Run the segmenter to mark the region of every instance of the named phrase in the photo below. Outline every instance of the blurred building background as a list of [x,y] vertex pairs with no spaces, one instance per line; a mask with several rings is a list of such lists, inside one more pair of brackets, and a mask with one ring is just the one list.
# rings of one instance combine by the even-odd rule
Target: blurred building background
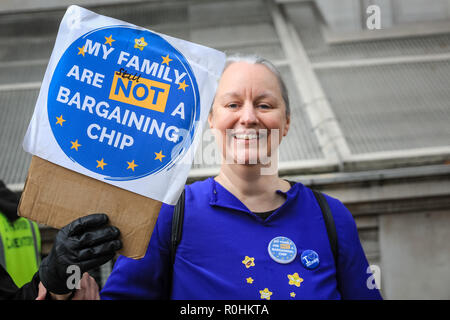
[[[175,1],[99,0],[91,1],[41,0],[2,0],[0,8],[0,178],[17,192],[22,191],[31,157],[22,150],[22,140],[31,117],[61,19],[68,5],[75,3],[101,14],[123,20],[149,29],[232,53],[256,53],[274,62],[281,71],[289,87],[292,104],[291,129],[280,149],[280,175],[323,191],[341,200],[354,215],[364,249],[370,263],[380,268],[381,290],[385,299],[450,299],[450,0],[311,0]],[[189,181],[206,178],[219,172],[216,165],[194,164]],[[55,230],[41,225],[44,255],[50,250]],[[98,279],[102,284],[110,272],[111,263],[99,270]],[[197,159],[201,159],[203,150],[198,150]]]

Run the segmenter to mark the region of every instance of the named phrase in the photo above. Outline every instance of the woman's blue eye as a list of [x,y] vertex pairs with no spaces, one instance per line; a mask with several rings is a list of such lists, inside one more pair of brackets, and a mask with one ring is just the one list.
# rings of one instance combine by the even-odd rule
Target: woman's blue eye
[[229,108],[233,108],[233,109],[238,107],[238,104],[233,103],[228,105]]
[[262,104],[257,106],[260,108],[265,109],[269,109],[273,108],[269,105],[265,104]]

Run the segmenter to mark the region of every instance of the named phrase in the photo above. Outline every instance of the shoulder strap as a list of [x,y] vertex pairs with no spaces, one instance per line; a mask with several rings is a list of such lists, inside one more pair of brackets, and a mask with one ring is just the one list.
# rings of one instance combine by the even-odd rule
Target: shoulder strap
[[177,247],[181,240],[183,224],[184,217],[185,197],[185,190],[183,190],[174,209],[172,221],[171,240],[170,256],[172,265],[174,264],[175,260],[175,256]]
[[325,224],[331,248],[336,266],[337,266],[338,250],[337,234],[333,216],[332,215],[330,208],[326,199],[324,195],[320,192],[316,190],[312,190],[319,205],[321,209]]

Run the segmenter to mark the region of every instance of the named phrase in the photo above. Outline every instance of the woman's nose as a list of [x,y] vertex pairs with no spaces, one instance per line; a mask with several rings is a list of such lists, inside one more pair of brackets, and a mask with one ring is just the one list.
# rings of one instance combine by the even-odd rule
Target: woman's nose
[[255,108],[254,108],[253,104],[249,103],[245,103],[241,110],[240,120],[241,124],[246,125],[253,125],[257,123],[258,123],[258,119]]

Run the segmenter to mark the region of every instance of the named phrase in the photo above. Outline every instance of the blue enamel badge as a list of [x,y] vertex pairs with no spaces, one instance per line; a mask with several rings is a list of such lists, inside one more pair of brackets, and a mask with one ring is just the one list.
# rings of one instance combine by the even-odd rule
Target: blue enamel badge
[[320,262],[318,254],[313,250],[305,250],[301,255],[301,261],[304,267],[308,269],[314,269],[318,267]]

